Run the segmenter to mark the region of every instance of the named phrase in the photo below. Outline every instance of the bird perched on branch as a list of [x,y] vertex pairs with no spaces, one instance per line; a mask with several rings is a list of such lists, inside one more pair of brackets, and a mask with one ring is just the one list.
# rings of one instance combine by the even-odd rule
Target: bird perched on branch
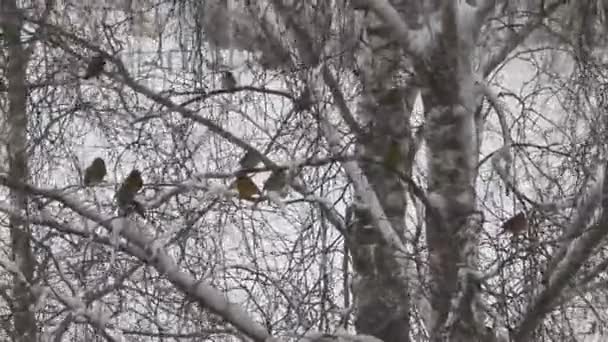
[[312,97],[312,93],[309,87],[307,86],[306,86],[300,95],[295,99],[294,104],[294,110],[298,112],[306,110],[308,110],[312,107],[314,103]]
[[242,174],[237,175],[236,181],[234,183],[241,199],[244,199],[250,201],[255,202],[257,198],[253,195],[259,195],[260,191],[258,187],[252,179],[246,174],[242,173]]
[[520,212],[509,219],[502,224],[503,233],[508,232],[514,235],[522,234],[528,230],[528,222],[526,216],[524,212]]
[[247,151],[245,155],[240,159],[239,163],[242,169],[250,169],[256,167],[259,162],[261,161],[258,154],[251,151]]
[[144,213],[144,209],[141,203],[134,199],[136,195],[143,186],[143,182],[140,171],[134,169],[123,182],[120,187],[116,195],[119,208],[122,210],[123,215],[126,215],[133,211],[137,212],[142,218],[145,217]]
[[392,139],[388,147],[387,146],[386,154],[384,158],[384,165],[387,170],[392,171],[399,171],[400,164],[402,161],[401,153],[401,149],[398,141]]
[[103,159],[98,157],[93,160],[90,166],[85,169],[84,180],[84,186],[93,186],[98,184],[102,182],[107,172],[105,163]]
[[98,77],[102,72],[104,68],[105,64],[105,60],[103,56],[99,54],[100,55],[93,56],[88,65],[85,73],[83,77],[83,79],[87,80],[88,79]]
[[222,74],[221,84],[223,88],[228,90],[232,90],[236,87],[237,83],[235,78],[231,71],[224,71]]
[[287,184],[287,176],[286,172],[283,168],[282,170],[273,171],[264,184],[263,189],[268,192],[273,191],[278,193],[282,196],[287,194],[283,191]]

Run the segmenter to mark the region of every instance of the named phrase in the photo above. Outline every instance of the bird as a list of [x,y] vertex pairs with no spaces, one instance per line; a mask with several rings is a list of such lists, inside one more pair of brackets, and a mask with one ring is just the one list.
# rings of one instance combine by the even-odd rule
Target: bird
[[385,106],[392,107],[401,107],[403,103],[403,93],[402,89],[398,88],[391,88],[384,93],[379,97],[378,102]]
[[236,87],[237,83],[235,78],[231,71],[224,71],[222,74],[221,84],[224,89],[232,90]]
[[307,86],[306,86],[300,95],[295,99],[294,104],[294,110],[298,112],[308,110],[312,107],[313,103],[314,105],[312,98],[312,94],[309,87]]
[[251,151],[247,151],[244,156],[240,159],[239,163],[242,169],[249,169],[253,168],[261,161],[258,154]]
[[93,186],[102,182],[104,177],[107,173],[106,165],[103,159],[98,157],[93,160],[90,166],[85,169],[84,181],[84,185],[88,187],[89,186]]
[[285,170],[276,170],[272,172],[263,185],[263,189],[266,191],[271,191],[280,192],[284,189],[287,184],[287,176]]
[[401,153],[399,144],[396,140],[392,140],[388,147],[384,160],[384,165],[387,170],[393,171],[397,170],[398,172],[399,165],[401,162]]
[[124,216],[133,211],[137,212],[140,216],[145,217],[144,213],[144,209],[142,204],[135,200],[136,193],[143,187],[143,182],[140,171],[134,168],[123,182],[120,187],[116,195],[119,208],[122,209]]
[[503,233],[508,232],[514,235],[521,234],[528,230],[528,222],[526,216],[524,212],[520,212],[515,215],[503,223],[502,226]]
[[104,68],[105,64],[105,60],[103,56],[99,54],[91,58],[91,59],[88,65],[85,73],[83,77],[85,80],[99,76],[102,72]]
[[243,199],[255,202],[256,198],[253,195],[259,195],[260,191],[258,187],[248,175],[244,174],[239,174],[236,179],[235,184],[240,198]]

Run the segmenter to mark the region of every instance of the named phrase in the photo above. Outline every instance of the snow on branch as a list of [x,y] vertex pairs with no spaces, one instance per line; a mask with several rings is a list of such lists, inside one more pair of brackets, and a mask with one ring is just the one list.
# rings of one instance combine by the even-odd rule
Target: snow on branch
[[[516,341],[524,340],[533,332],[543,319],[545,314],[558,304],[563,291],[578,272],[585,262],[594,251],[596,246],[602,242],[608,233],[604,226],[608,223],[607,199],[601,197],[603,213],[599,223],[588,228],[585,226],[581,234],[575,237],[570,236],[568,240],[554,256],[545,272],[544,286],[533,302],[528,308],[521,320],[515,336]],[[570,225],[585,223],[589,220],[589,216],[596,207],[598,200],[592,201],[596,193],[605,195],[607,166],[605,161],[603,166],[598,168],[598,176],[594,186],[589,189],[589,194],[585,201],[580,206]],[[567,231],[577,231],[583,229],[579,227],[570,227]]]
[[36,307],[30,309],[35,310],[43,305],[50,294],[73,311],[76,316],[80,315],[85,317],[93,326],[108,335],[105,337],[112,341],[126,341],[120,332],[114,336],[105,329],[111,317],[108,312],[105,312],[100,306],[95,310],[89,309],[80,298],[74,297],[68,295],[62,294],[55,290],[50,290],[48,288],[30,284],[14,262],[0,256],[0,266],[10,273],[19,278],[19,280],[28,286],[36,298]]
[[[222,293],[208,284],[196,280],[188,273],[182,272],[172,258],[166,253],[162,247],[151,238],[143,234],[145,230],[133,226],[130,220],[124,219],[117,220],[94,211],[83,207],[80,200],[74,196],[61,194],[51,190],[39,189],[27,184],[15,184],[4,175],[0,175],[0,183],[9,186],[19,186],[27,192],[48,197],[54,199],[80,215],[99,224],[110,232],[116,232],[126,239],[128,243],[120,245],[123,250],[153,267],[161,274],[165,275],[170,282],[177,288],[209,310],[221,316],[245,334],[257,341],[263,341],[269,336],[267,330],[254,321],[239,306],[228,301]],[[12,263],[2,263],[9,267]],[[147,231],[153,231],[153,228],[148,227]]]
[[439,17],[442,14],[437,11],[430,16],[432,16],[428,22],[429,25],[425,25],[420,29],[415,31],[410,29],[404,21],[401,16],[388,0],[367,0],[362,2],[382,19],[390,28],[396,36],[406,52],[412,54],[414,57],[423,58],[425,52],[432,41],[433,31],[440,31],[439,27],[433,27],[433,25],[440,25]]
[[596,175],[593,181],[587,186],[587,190],[584,195],[574,213],[572,220],[564,231],[560,240],[560,248],[556,251],[547,268],[546,274],[551,275],[560,262],[566,255],[571,248],[574,242],[578,242],[577,237],[581,236],[587,228],[593,217],[595,212],[602,200],[602,195],[604,192],[604,179],[606,171],[604,167],[597,167]]
[[[170,99],[144,85],[139,83],[131,76],[123,62],[117,57],[108,55],[98,47],[72,33],[68,32],[57,26],[48,24],[46,27],[51,34],[62,36],[80,45],[103,55],[106,59],[114,64],[118,71],[118,73],[111,76],[117,81],[126,85],[136,92],[173,112],[179,113],[183,117],[191,120],[204,126],[213,133],[223,138],[227,141],[243,149],[248,152],[254,153],[259,160],[272,169],[276,169],[277,165],[265,155],[260,152],[244,140],[239,138],[211,120],[202,116],[182,105],[175,103]],[[326,214],[329,221],[340,230],[344,225],[338,213],[330,207],[321,203],[321,210]],[[303,185],[294,182],[290,184],[293,189],[302,194],[310,193]],[[65,45],[61,47],[69,51]]]
[[557,201],[543,202],[539,202],[529,197],[518,189],[509,175],[509,170],[512,164],[512,156],[509,149],[516,144],[510,146],[506,144],[486,157],[478,164],[480,165],[490,157],[492,167],[497,173],[507,188],[519,197],[529,203],[537,209],[543,211],[554,211],[574,207],[576,202],[574,196],[565,196]]
[[81,298],[68,295],[53,291],[55,298],[71,309],[76,316],[82,316],[86,318],[86,320],[98,330],[102,332],[109,341],[123,342],[127,340],[125,338],[120,330],[112,328],[109,323],[111,317],[111,313],[107,311],[100,305],[93,305],[93,308],[88,308],[82,300]]
[[566,4],[566,1],[554,1],[546,6],[543,12],[544,16],[532,16],[530,20],[525,23],[517,30],[510,30],[508,36],[505,38],[501,38],[501,42],[492,42],[491,46],[497,46],[498,52],[488,53],[489,57],[482,62],[480,68],[482,76],[486,77],[502,63],[510,53],[524,42],[526,38],[540,26],[544,23],[545,17],[549,17],[562,6]]
[[[126,238],[130,243],[143,249],[144,255],[134,255],[156,269],[159,273],[163,275],[177,288],[209,310],[219,315],[232,324],[245,334],[253,339],[257,341],[263,341],[267,339],[269,335],[266,329],[252,319],[240,306],[230,302],[225,295],[205,282],[196,280],[193,276],[188,273],[181,271],[176,263],[164,249],[150,238],[144,235],[141,231],[129,225],[122,230],[122,236]],[[130,245],[126,245],[127,249],[130,250]]]

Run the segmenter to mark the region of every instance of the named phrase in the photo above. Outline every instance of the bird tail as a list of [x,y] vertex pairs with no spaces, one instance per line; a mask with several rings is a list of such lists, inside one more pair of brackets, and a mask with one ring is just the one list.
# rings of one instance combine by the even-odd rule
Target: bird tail
[[145,211],[143,205],[139,202],[135,200],[133,200],[133,205],[132,203],[133,209],[133,210],[143,218],[145,218]]
[[129,204],[125,206],[120,208],[121,210],[120,214],[123,216],[126,216],[133,212],[135,212],[143,218],[145,218],[145,210],[142,204],[136,200],[132,200]]

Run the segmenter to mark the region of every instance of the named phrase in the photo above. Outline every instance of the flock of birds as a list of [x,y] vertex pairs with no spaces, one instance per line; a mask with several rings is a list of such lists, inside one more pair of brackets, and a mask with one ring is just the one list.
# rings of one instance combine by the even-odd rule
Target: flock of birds
[[[125,215],[134,211],[144,218],[144,209],[141,203],[134,198],[143,186],[143,181],[139,170],[134,169],[122,183],[116,195],[119,207]],[[236,179],[229,187],[237,189],[240,198],[257,203],[260,199],[261,191],[245,170],[236,173]],[[263,190],[269,193],[277,193],[282,197],[286,197],[287,177],[285,170],[277,170],[272,172],[264,184]],[[84,182],[85,186],[93,186],[102,182],[107,172],[104,160],[97,157],[85,171]],[[502,224],[502,233],[508,232],[514,235],[522,234],[528,230],[528,221],[524,212],[519,212]],[[104,70],[106,62],[102,55],[95,55],[90,61],[83,76],[85,80],[98,77]],[[236,88],[237,82],[233,74],[227,70],[222,72],[221,84],[224,89],[231,90]],[[384,161],[387,167],[393,169],[398,163],[398,148],[391,145]],[[255,154],[249,152],[240,160],[240,164],[243,169],[249,169],[255,167],[260,161]],[[311,99],[307,88],[303,95],[295,102],[309,103]]]
[[[141,217],[145,217],[143,205],[138,201],[135,198],[137,194],[143,187],[143,181],[140,170],[133,169],[127,177],[121,184],[116,194],[117,203],[124,216],[132,212],[138,213]],[[107,170],[105,162],[102,158],[98,157],[85,169],[84,178],[84,186],[89,187],[96,186],[102,182],[107,173]]]
[[[144,207],[140,202],[136,200],[137,193],[143,188],[143,179],[140,171],[134,168],[121,184],[116,194],[117,203],[123,216],[135,212],[145,219],[145,211]],[[243,169],[236,173],[236,178],[229,187],[232,189],[236,189],[240,198],[252,202],[256,204],[263,199],[262,192],[244,169],[249,169],[255,167],[260,161],[255,156],[249,152],[241,159],[240,164]],[[287,187],[288,183],[286,170],[280,169],[272,172],[264,183],[263,191],[267,193],[269,198],[273,198],[271,194],[277,194],[281,197],[287,196]],[[102,158],[98,157],[85,169],[83,182],[86,187],[93,187],[103,182],[104,178],[107,174],[107,168],[105,162]]]
[[[124,215],[134,212],[145,218],[145,212],[144,207],[136,198],[137,193],[143,188],[143,181],[141,172],[134,168],[127,177],[121,184],[116,194],[117,203],[123,214]],[[236,179],[230,186],[231,189],[236,189],[240,198],[246,200],[256,203],[263,199],[262,192],[249,175],[246,169],[252,169],[261,161],[255,153],[247,152],[240,162],[242,169],[236,173]],[[268,194],[275,193],[282,197],[287,196],[287,173],[283,168],[272,172],[264,183],[263,190]],[[98,157],[85,169],[83,182],[86,187],[90,187],[95,186],[101,183],[107,174],[107,170],[105,162],[102,158]],[[95,55],[89,62],[82,78],[86,80],[99,77],[103,73],[106,62],[103,55]],[[223,71],[222,74],[221,84],[224,89],[233,90],[236,88],[237,84],[235,77],[230,71]]]

